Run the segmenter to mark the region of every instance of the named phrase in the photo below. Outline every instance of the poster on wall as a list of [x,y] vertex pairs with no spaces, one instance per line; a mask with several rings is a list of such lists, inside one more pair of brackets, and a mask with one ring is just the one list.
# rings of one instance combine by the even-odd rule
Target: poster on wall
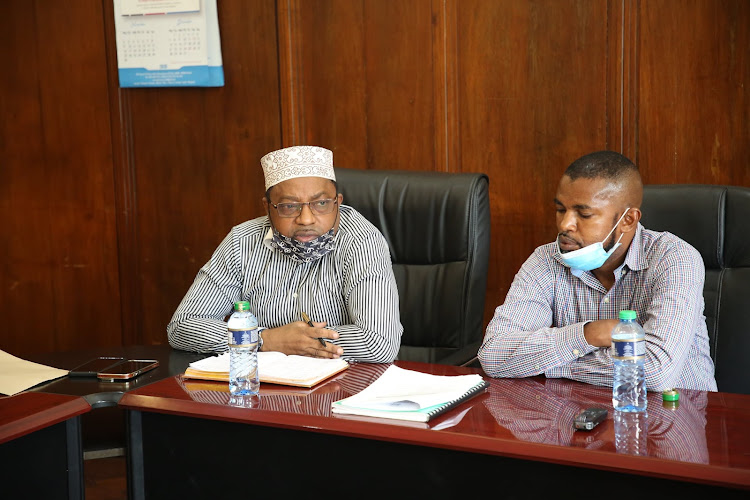
[[119,81],[121,87],[218,87],[224,85],[224,80],[216,0],[113,0],[114,8]]

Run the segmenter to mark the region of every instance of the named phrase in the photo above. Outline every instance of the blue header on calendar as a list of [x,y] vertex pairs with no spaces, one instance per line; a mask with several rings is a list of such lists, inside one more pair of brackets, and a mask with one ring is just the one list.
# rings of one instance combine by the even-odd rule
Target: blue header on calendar
[[190,86],[216,87],[224,85],[223,67],[192,66],[173,70],[147,70],[143,68],[127,68],[119,70],[120,87],[167,87]]

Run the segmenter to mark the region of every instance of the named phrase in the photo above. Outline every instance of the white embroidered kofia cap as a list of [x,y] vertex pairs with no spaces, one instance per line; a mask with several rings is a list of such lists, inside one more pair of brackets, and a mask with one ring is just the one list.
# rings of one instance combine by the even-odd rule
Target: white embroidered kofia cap
[[292,178],[313,176],[325,178],[335,181],[335,176],[332,151],[321,147],[313,146],[293,146],[268,153],[260,159],[264,173],[266,190],[279,183]]

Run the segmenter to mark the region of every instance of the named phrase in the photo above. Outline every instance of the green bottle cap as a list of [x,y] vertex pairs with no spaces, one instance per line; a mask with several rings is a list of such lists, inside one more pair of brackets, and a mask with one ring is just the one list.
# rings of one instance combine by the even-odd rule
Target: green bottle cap
[[663,391],[662,398],[663,396],[663,401],[667,402],[671,402],[678,401],[679,399],[679,394],[676,390],[672,389],[668,389],[670,390]]
[[619,313],[619,319],[622,320],[632,320],[636,319],[637,315],[635,311],[631,310],[621,310]]
[[234,303],[234,310],[237,311],[241,312],[245,311],[249,311],[250,307],[249,302],[247,301],[238,301]]

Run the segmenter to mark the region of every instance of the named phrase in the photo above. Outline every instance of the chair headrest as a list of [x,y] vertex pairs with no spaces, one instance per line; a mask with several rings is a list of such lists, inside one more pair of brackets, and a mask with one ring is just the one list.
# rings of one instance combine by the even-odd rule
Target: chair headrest
[[[343,203],[352,206],[378,227],[388,241],[394,263],[433,264],[467,260],[473,238],[468,235],[473,231],[484,231],[488,224],[477,223],[476,217],[489,217],[489,208],[484,206],[477,210],[477,204],[488,204],[488,177],[483,173],[457,173],[423,172],[388,170],[361,170],[336,167],[336,173],[339,190],[344,196]],[[475,210],[470,211],[473,203]]]
[[697,249],[703,257],[706,269],[718,269],[728,267],[743,267],[750,266],[750,188],[714,185],[682,184],[684,185],[644,185],[644,196],[641,209],[643,214],[641,222],[645,228],[658,231],[668,231],[685,240]]

